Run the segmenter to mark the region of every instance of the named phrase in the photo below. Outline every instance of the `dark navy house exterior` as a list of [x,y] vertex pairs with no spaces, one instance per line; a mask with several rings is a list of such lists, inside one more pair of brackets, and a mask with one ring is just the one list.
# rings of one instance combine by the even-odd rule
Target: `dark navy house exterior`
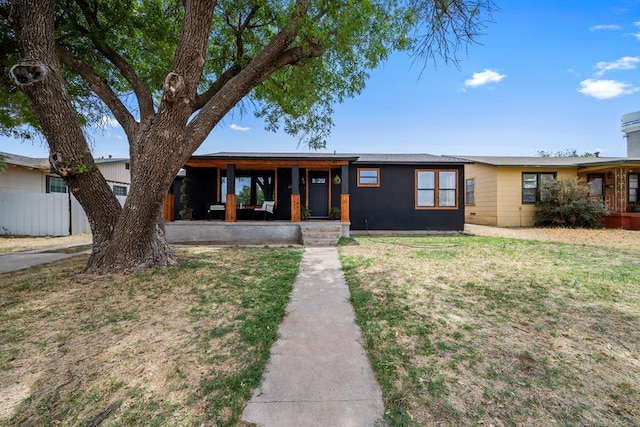
[[[245,220],[265,219],[296,222],[308,219],[336,219],[349,224],[350,230],[389,231],[462,231],[464,227],[464,166],[467,161],[451,157],[423,154],[229,153],[193,156],[184,166],[186,173],[178,177],[171,188],[165,204],[165,220],[172,221],[184,207],[180,201],[181,182],[185,175],[189,178],[193,219],[233,222]],[[275,201],[275,210],[263,215],[261,209],[266,201]]]

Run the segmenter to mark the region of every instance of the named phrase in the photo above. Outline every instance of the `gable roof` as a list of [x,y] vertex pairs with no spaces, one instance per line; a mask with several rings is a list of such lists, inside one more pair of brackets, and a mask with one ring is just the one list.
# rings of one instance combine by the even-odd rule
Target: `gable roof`
[[554,167],[561,168],[582,167],[600,165],[620,164],[633,163],[633,164],[640,163],[640,158],[612,157],[535,157],[513,156],[457,156],[471,162],[495,166],[512,167]]

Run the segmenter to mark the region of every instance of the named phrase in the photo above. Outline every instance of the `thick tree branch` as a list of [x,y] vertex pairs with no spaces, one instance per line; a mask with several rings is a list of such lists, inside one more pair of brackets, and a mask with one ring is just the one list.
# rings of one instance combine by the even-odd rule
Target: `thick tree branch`
[[295,38],[302,22],[309,9],[309,0],[299,0],[294,8],[287,26],[277,34],[261,52],[241,71],[215,92],[211,88],[208,92],[211,96],[195,118],[187,125],[187,132],[189,144],[188,150],[194,151],[223,117],[229,111],[244,97],[276,71],[288,65],[293,65],[305,58],[309,58],[321,55],[323,51],[320,47],[312,44],[307,47],[289,47]]
[[[75,27],[84,35],[90,39],[96,49],[119,70],[121,74],[131,86],[138,102],[140,112],[141,120],[152,117],[155,113],[152,95],[147,86],[139,77],[129,62],[124,59],[121,55],[112,48],[106,45],[103,40],[97,38],[95,34],[86,30],[78,25]],[[93,27],[102,29],[97,14],[97,3],[92,8],[86,1],[76,0],[76,3],[80,8],[87,22]]]
[[194,150],[224,116],[229,111],[244,97],[276,71],[288,65],[294,65],[304,59],[316,57],[322,55],[323,51],[320,47],[297,47],[280,50],[281,45],[286,42],[287,34],[281,34],[280,37],[276,37],[272,42],[258,57],[213,95],[197,116],[187,125],[188,139]]
[[[172,72],[174,72],[186,82],[199,82],[205,62],[207,44],[214,10],[217,3],[215,0],[185,0],[185,12],[175,57],[172,66]],[[197,84],[190,85],[185,85],[183,92],[184,99],[188,102],[194,102],[197,90]]]
[[138,76],[135,71],[131,66],[124,58],[111,48],[106,48],[102,49],[101,46],[96,46],[115,67],[119,70],[122,75],[130,84],[136,96],[140,112],[140,120],[143,120],[153,116],[155,112],[152,95],[147,86]]
[[238,64],[234,64],[228,69],[211,85],[207,91],[197,96],[195,101],[193,105],[193,111],[196,111],[202,108],[215,94],[221,90],[221,89],[229,80],[237,75],[242,71],[242,67]]
[[90,86],[93,91],[108,107],[122,126],[126,133],[130,138],[134,135],[137,125],[135,119],[121,101],[117,95],[111,88],[106,81],[95,73],[92,68],[75,56],[64,47],[60,45],[56,45],[56,51],[60,60],[86,81]]

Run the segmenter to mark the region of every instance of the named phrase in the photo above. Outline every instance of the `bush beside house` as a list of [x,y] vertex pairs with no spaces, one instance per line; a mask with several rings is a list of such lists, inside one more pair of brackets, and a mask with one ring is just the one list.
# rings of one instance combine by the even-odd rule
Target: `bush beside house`
[[574,178],[562,178],[544,183],[540,191],[540,199],[536,204],[535,225],[540,227],[601,228],[604,217],[609,213],[603,201],[590,198],[590,187],[585,181]]

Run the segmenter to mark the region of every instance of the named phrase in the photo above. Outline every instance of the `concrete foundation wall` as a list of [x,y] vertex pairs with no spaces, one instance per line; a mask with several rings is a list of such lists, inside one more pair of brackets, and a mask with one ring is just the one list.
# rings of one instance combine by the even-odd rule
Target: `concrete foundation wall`
[[281,224],[272,222],[255,223],[251,222],[240,222],[232,223],[200,221],[178,221],[165,224],[167,240],[171,243],[190,243],[240,245],[278,245],[301,244],[302,240],[299,224],[285,222]]

